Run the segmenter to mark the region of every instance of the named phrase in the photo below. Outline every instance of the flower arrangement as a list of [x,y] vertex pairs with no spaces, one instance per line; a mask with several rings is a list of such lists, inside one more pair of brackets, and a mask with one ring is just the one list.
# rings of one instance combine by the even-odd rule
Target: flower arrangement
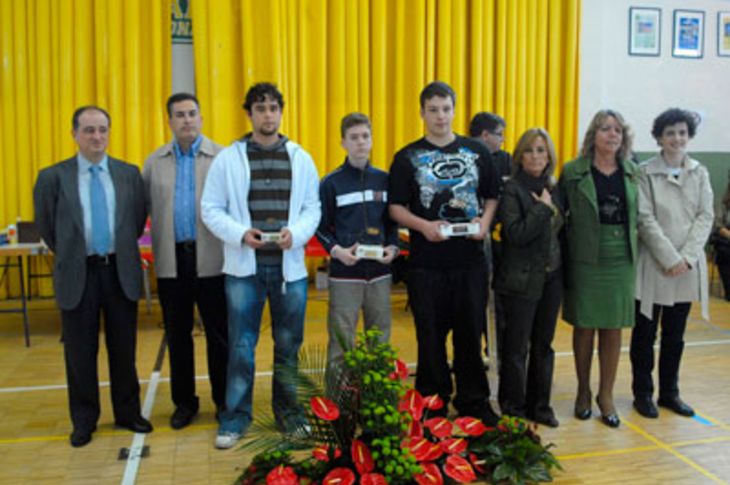
[[534,426],[519,418],[504,416],[495,427],[488,427],[477,418],[461,417],[452,421],[447,418],[444,403],[438,396],[423,396],[405,383],[409,372],[389,344],[380,341],[380,332],[369,330],[360,336],[356,345],[345,353],[344,364],[327,396],[311,376],[298,371],[293,378],[299,385],[299,395],[311,427],[305,436],[280,436],[274,441],[255,439],[242,446],[249,450],[265,448],[255,456],[236,483],[243,485],[294,485],[298,484],[351,485],[358,481],[363,485],[407,484],[438,485],[445,483],[466,483],[478,480],[517,484],[552,481],[551,469],[561,467],[550,451],[551,445],[542,444]]

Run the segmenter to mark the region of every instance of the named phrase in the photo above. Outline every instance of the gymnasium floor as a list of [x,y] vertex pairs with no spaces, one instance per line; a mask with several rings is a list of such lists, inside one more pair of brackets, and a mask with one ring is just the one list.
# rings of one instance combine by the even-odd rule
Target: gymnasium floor
[[[178,432],[168,427],[172,408],[166,358],[159,374],[153,372],[163,334],[159,324],[161,317],[156,303],[150,315],[141,304],[137,368],[142,384],[142,399],[156,430],[144,437],[113,428],[108,383],[101,388],[102,410],[99,427],[90,444],[77,450],[70,446],[62,346],[59,342],[59,317],[52,299],[31,301],[31,348],[24,348],[20,315],[0,315],[0,484],[46,483],[85,484],[227,484],[232,482],[250,457],[237,450],[217,451],[212,445],[216,431],[209,386],[205,378],[204,337],[196,330],[197,372],[201,411],[193,425]],[[558,484],[630,483],[635,484],[730,484],[730,303],[713,296],[711,303],[712,324],[703,323],[694,308],[687,329],[681,379],[682,397],[698,411],[697,418],[682,418],[662,409],[658,420],[643,419],[631,408],[630,367],[626,346],[622,354],[615,394],[623,425],[617,430],[607,428],[595,417],[584,423],[572,417],[575,384],[569,325],[559,323],[555,344],[557,354],[553,393],[554,408],[561,425],[556,429],[539,428],[544,440],[555,443],[554,451],[566,469],[555,477]],[[406,362],[415,362],[416,348],[411,315],[404,310],[405,296],[403,287],[394,288],[392,342]],[[307,315],[305,345],[325,345],[326,293],[311,289]],[[259,343],[255,402],[266,404],[270,395],[271,341],[267,331]],[[148,445],[149,456],[135,460],[118,460],[121,447],[137,449]],[[101,380],[107,379],[106,355],[102,344],[99,362]],[[489,373],[493,394],[497,391],[494,365]],[[595,392],[598,366],[595,361],[593,371]],[[628,344],[629,332],[624,332],[624,345]]]

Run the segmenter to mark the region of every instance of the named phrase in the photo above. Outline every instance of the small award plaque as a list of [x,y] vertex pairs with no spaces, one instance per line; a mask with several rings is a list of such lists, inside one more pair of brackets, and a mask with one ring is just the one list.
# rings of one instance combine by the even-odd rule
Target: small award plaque
[[377,245],[359,245],[356,249],[355,254],[358,258],[363,259],[374,259],[378,260],[383,258],[384,254],[384,247]]
[[468,236],[474,235],[479,233],[480,229],[480,223],[452,223],[454,224],[441,225],[441,234],[447,237]]
[[277,243],[279,242],[281,238],[281,234],[277,232],[262,232],[261,235],[261,241],[265,243]]

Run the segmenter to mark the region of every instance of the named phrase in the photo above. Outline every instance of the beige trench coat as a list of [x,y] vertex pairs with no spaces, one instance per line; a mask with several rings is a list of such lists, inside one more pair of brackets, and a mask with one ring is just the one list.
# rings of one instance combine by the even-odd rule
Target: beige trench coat
[[[159,148],[149,156],[145,162],[142,174],[145,185],[145,193],[151,220],[151,232],[156,276],[162,278],[176,278],[175,236],[174,231],[174,199],[176,175],[176,162],[172,142]],[[200,201],[207,174],[215,155],[223,148],[203,136],[195,161],[195,172],[197,273],[200,278],[221,275],[223,263],[222,242],[214,236],[202,222],[201,215]]]
[[[713,225],[713,195],[707,169],[695,160],[686,156],[680,176],[676,178],[668,173],[666,161],[659,155],[640,165],[638,233],[639,237],[639,256],[637,268],[636,297],[641,303],[641,313],[651,319],[653,304],[670,306],[675,303],[701,301],[703,318],[709,320],[708,301],[707,267],[704,249]],[[690,264],[691,270],[678,277],[665,276],[664,271],[679,263],[684,259]]]

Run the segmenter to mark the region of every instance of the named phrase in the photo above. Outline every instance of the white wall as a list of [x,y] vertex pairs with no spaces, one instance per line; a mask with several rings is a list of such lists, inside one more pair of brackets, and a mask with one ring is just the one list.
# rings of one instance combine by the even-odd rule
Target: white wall
[[[697,135],[690,145],[690,151],[730,152],[730,57],[717,57],[717,11],[730,11],[730,0],[695,0],[691,1],[665,0],[644,1],[640,0],[583,0],[582,7],[579,137],[580,142],[591,119],[597,110],[604,108],[615,109],[623,115],[635,131],[635,151],[653,151],[658,148],[650,133],[653,119],[666,108],[679,107],[699,112],[704,118]],[[628,56],[629,7],[653,7],[661,9],[661,52],[659,57]],[[672,58],[673,12],[677,8],[705,11],[704,56],[700,59]]]

